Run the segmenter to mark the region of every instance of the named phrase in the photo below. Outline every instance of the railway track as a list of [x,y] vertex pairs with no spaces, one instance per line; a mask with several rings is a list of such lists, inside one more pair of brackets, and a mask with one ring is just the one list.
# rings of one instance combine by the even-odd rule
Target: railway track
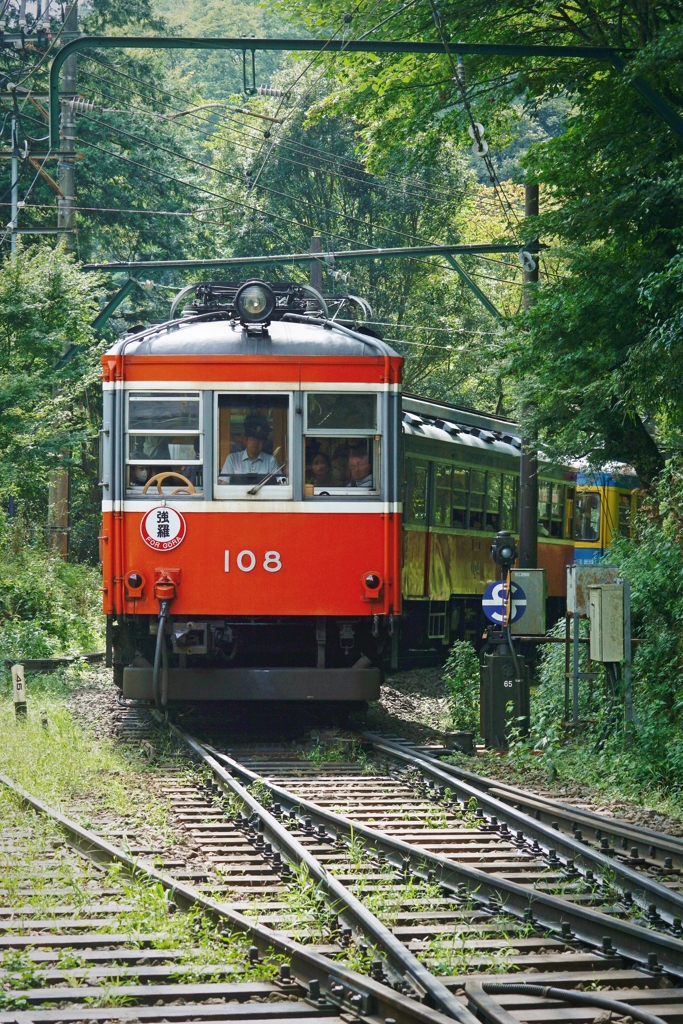
[[[269,857],[297,858],[291,840],[317,859],[321,888],[353,918],[353,897],[372,910],[379,921],[450,992],[484,1019],[496,1022],[594,1020],[605,999],[629,1004],[621,1013],[639,1019],[683,1020],[683,943],[675,936],[638,923],[638,913],[613,885],[543,852],[486,817],[480,808],[462,806],[386,754],[378,761],[315,763],[282,750],[233,749],[229,755],[175,731],[213,773],[213,785],[239,799],[249,796],[245,784],[260,795],[250,797],[250,815],[238,819]],[[527,984],[512,990],[510,984],[533,981],[537,973],[545,988],[561,986],[564,1000],[579,1000],[581,988],[603,989],[590,1006],[568,1010],[553,994]],[[375,954],[387,956],[387,974],[401,962],[375,932]],[[369,924],[356,917],[348,941],[367,945]],[[404,970],[409,986],[419,993],[419,983],[410,968]],[[346,898],[329,885],[332,878],[347,888]]]
[[[176,876],[145,862],[136,851],[118,847],[49,807],[4,776],[0,776],[2,820],[0,827],[0,1017],[1,1024],[69,1024],[79,1022],[118,1024],[183,1024],[191,1022],[264,1021],[383,1024],[446,1024],[450,1018],[370,977],[358,973],[288,936],[287,932],[267,927]],[[463,1009],[465,1024],[474,1024],[474,1018]],[[8,791],[16,800],[15,807],[7,798]],[[206,878],[206,871],[189,873]]]
[[[0,1013],[0,1024],[93,1020],[156,1022],[318,1018],[326,1020],[443,1024],[447,1019],[498,1024],[595,1020],[598,1013],[645,1022],[683,1021],[683,942],[662,930],[640,927],[611,879],[592,878],[491,821],[471,798],[465,807],[417,767],[423,751],[403,749],[411,764],[380,749],[326,762],[310,760],[287,751],[247,748],[226,754],[174,729],[176,737],[201,763],[199,768],[159,765],[154,784],[196,851],[189,863],[166,858],[161,870],[139,859],[161,851],[117,848],[20,792],[26,804],[47,815],[68,837],[79,870],[87,876],[79,891],[92,887],[90,910],[61,890],[52,894],[55,906],[13,896],[0,911],[0,923],[12,921],[12,934],[5,935],[3,988],[14,994]],[[169,893],[170,903],[212,922],[220,934],[245,936],[242,954],[199,964],[171,947],[164,929],[131,935],[127,889],[106,871],[112,863]],[[26,965],[9,977],[20,949],[49,958],[32,964],[27,996],[15,988]],[[54,875],[54,849],[36,868],[39,877]],[[3,835],[3,844],[20,846],[17,837]]]

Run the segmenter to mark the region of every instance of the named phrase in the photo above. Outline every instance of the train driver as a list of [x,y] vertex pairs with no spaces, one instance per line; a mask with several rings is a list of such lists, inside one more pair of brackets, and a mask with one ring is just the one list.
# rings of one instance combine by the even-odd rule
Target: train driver
[[372,472],[367,443],[362,443],[350,448],[348,460],[348,469],[349,479],[346,486],[351,487],[371,488],[373,484]]
[[244,431],[246,443],[245,449],[228,455],[221,470],[220,477],[227,476],[249,474],[256,474],[263,476],[276,473],[280,466],[276,457],[263,451],[264,446],[269,437],[271,429],[265,416],[256,413],[245,416]]

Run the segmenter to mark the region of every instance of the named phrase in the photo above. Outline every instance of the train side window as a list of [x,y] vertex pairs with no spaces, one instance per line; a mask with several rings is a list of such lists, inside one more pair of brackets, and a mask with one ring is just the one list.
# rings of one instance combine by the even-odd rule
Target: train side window
[[564,512],[565,490],[564,486],[558,483],[547,481],[539,481],[538,516],[538,535],[544,537],[551,537],[561,539],[564,535]]
[[289,496],[284,489],[289,486],[288,444],[290,399],[288,394],[218,394],[217,399],[218,425],[217,464],[218,465],[216,497],[244,498],[257,496],[281,499]]
[[142,495],[146,485],[150,484],[148,491],[154,494],[177,492],[183,494],[201,493],[203,484],[203,460],[201,422],[201,396],[199,392],[168,392],[130,391],[127,397],[126,482],[126,492],[129,496]]
[[452,465],[436,464],[435,469],[435,494],[433,520],[434,525],[445,526],[451,526],[451,501]]
[[406,522],[426,525],[427,517],[427,489],[429,473],[428,463],[408,458],[406,465],[406,485],[407,489],[406,500]]
[[452,476],[452,527],[464,529],[467,525],[469,482],[470,471],[467,469],[462,469],[454,466]]
[[575,541],[595,542],[600,540],[600,511],[601,505],[600,496],[595,493],[582,492],[576,494],[575,507]]
[[518,477],[506,474],[503,478],[502,493],[502,522],[501,529],[516,532],[518,528],[518,494],[519,482]]
[[358,498],[376,496],[379,490],[380,437],[378,419],[378,400],[376,394],[317,392],[306,394],[304,433],[304,494],[309,497],[353,496]]
[[565,487],[562,485],[553,483],[551,490],[551,514],[550,533],[553,538],[563,538]]
[[494,472],[488,472],[487,477],[486,530],[489,531],[498,532],[501,528],[502,496],[502,474]]
[[575,491],[575,487],[567,487],[565,490],[566,495],[565,508],[565,538],[572,539],[574,536],[574,511]]
[[631,532],[630,526],[631,516],[631,497],[630,493],[626,494],[620,492],[619,497],[618,512],[618,528],[619,532],[622,536],[629,537]]
[[485,525],[484,521],[484,517],[486,493],[486,472],[477,470],[470,470],[470,477],[469,529],[476,530],[483,530]]
[[550,536],[550,530],[551,512],[550,508],[551,488],[551,483],[544,481],[538,483],[538,535],[544,537]]

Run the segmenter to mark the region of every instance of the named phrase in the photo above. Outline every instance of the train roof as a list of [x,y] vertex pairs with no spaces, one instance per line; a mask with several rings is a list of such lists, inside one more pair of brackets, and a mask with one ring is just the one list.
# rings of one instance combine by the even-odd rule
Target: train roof
[[404,433],[482,450],[520,457],[521,442],[518,425],[506,418],[477,412],[450,404],[423,398],[407,393],[402,396],[403,426]]
[[112,355],[140,356],[153,355],[186,356],[237,355],[346,357],[369,357],[386,356],[398,358],[398,353],[380,339],[351,330],[340,325],[307,322],[273,321],[266,330],[247,329],[237,322],[226,318],[203,319],[200,315],[160,324],[136,333],[129,332],[117,341],[108,352]]

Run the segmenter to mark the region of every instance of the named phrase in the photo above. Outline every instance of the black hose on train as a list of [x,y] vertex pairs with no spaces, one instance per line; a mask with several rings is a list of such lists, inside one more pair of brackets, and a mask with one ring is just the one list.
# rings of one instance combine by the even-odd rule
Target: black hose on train
[[[165,627],[170,601],[161,599],[152,679],[154,703],[158,711],[163,712],[167,703],[168,693],[168,654],[165,641]],[[164,671],[163,690],[160,686],[160,678],[162,663]]]

